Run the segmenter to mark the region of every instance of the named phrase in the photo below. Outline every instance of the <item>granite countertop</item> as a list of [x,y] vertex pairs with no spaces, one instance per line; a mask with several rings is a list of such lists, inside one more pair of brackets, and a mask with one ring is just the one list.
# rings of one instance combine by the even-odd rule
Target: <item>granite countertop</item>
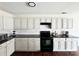
[[4,43],[14,38],[11,36],[10,35],[7,39],[3,40],[0,41],[0,44]]
[[[16,38],[40,38],[40,34],[16,34]],[[50,36],[53,38],[79,38],[79,37],[71,35],[68,36],[70,37],[64,37],[58,36],[54,37]]]

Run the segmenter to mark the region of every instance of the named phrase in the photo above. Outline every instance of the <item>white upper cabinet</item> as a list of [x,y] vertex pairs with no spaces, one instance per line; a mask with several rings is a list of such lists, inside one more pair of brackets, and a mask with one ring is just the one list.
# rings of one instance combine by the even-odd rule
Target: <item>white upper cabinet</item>
[[4,16],[3,19],[3,26],[4,28],[2,29],[7,30],[13,30],[13,18],[10,16]]
[[15,30],[18,30],[19,29],[20,31],[21,27],[21,19],[18,17],[14,17],[14,26]]
[[74,19],[70,18],[68,20],[68,29],[72,29],[73,27],[73,20]]
[[27,28],[28,22],[26,21],[28,21],[27,17],[22,17],[21,20],[21,28],[22,30],[26,30]]
[[51,24],[52,28],[52,29],[56,29],[56,25],[57,27],[56,23],[56,19],[54,18],[52,18],[52,26]]
[[46,18],[44,17],[40,17],[40,22],[46,22]]
[[34,18],[30,17],[28,17],[28,29],[34,29]]
[[67,18],[62,18],[63,22],[63,29],[68,29],[68,22]]
[[57,20],[56,24],[57,24],[56,28],[58,29],[62,29],[62,18],[58,18],[55,20]]
[[47,22],[51,23],[52,19],[51,17],[47,17],[46,19],[46,23]]
[[38,18],[34,18],[34,28],[36,29],[40,29],[40,19]]
[[0,30],[3,30],[3,18],[2,17],[4,16],[0,16]]

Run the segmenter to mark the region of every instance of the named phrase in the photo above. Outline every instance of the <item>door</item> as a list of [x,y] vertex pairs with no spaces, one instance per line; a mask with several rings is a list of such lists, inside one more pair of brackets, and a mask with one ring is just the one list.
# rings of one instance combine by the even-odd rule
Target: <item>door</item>
[[28,20],[28,29],[31,29],[29,30],[34,29],[34,18],[29,17]]
[[70,38],[66,38],[65,47],[66,51],[72,51],[72,43],[71,45],[72,39]]
[[28,38],[16,38],[15,50],[18,51],[28,51],[29,47],[28,42]]
[[55,20],[57,20],[56,25],[57,23],[57,29],[62,29],[62,19],[60,17]]
[[34,44],[35,48],[35,51],[40,51],[40,38],[34,38],[35,42],[35,46]]
[[41,24],[43,22],[46,22],[46,18],[45,17],[41,17],[40,20]]
[[20,17],[14,17],[14,29],[16,30],[20,30],[21,28],[21,22]]
[[58,42],[59,42],[59,38],[54,38],[53,41],[53,51],[59,51],[59,47]]
[[7,52],[6,43],[4,43],[0,45],[0,56],[6,56]]
[[28,43],[29,49],[29,51],[35,51],[35,42],[34,38],[28,38],[28,41],[29,45]]
[[35,24],[34,22],[34,28],[36,29],[40,29],[40,18],[35,18],[34,20]]
[[56,20],[53,16],[52,21],[52,26],[51,24],[52,28],[52,29],[56,29],[56,25],[57,27],[56,22]]
[[27,28],[27,20],[28,22],[27,17],[22,17],[21,20],[21,28],[22,30],[26,30]]
[[51,23],[52,19],[51,17],[46,17],[46,21],[47,23]]
[[10,56],[15,50],[15,39],[11,39],[11,40],[7,42],[7,56]]
[[78,38],[70,38],[72,39],[71,43],[71,47],[72,51],[77,51],[78,49]]
[[59,38],[59,42],[58,43],[59,49],[57,50],[61,51],[65,51],[65,38]]

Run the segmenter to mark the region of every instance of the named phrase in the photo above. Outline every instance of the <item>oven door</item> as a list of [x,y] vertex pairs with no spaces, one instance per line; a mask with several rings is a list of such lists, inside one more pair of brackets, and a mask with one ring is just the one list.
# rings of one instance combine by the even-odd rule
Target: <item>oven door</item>
[[44,51],[52,51],[53,49],[53,39],[42,39],[41,42],[41,50]]

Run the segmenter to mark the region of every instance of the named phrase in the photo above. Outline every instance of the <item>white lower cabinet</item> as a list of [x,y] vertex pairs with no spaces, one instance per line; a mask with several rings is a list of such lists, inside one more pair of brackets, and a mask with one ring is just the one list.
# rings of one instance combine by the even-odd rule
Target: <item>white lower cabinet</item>
[[6,43],[4,43],[0,45],[0,56],[6,56],[7,53],[6,48]]
[[28,44],[27,46],[28,42],[28,39],[26,38],[16,38],[16,39],[15,43],[16,41],[15,46],[15,50],[18,51],[28,51]]
[[63,38],[54,38],[53,43],[53,51],[65,51],[65,39]]
[[7,42],[7,56],[10,56],[15,50],[15,39],[11,39],[11,40]]
[[54,38],[53,41],[53,51],[77,51],[78,45],[78,39],[76,38]]
[[0,56],[10,56],[15,50],[15,44],[14,46],[15,42],[15,39],[12,39],[0,45]]
[[15,44],[16,48],[16,51],[36,51],[40,50],[40,38],[16,38],[16,46]]

